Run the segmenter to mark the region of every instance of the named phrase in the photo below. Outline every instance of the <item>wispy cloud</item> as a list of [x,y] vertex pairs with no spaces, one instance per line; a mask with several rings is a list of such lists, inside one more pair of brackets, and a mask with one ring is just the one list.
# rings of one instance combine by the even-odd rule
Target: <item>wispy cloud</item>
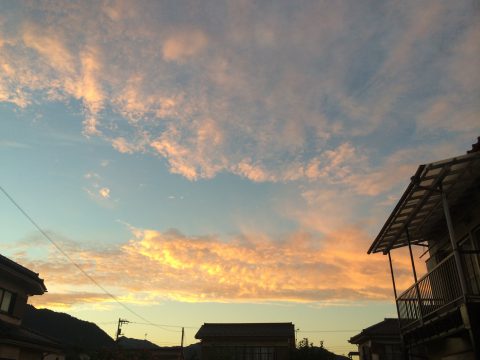
[[[413,3],[379,2],[375,5],[315,2],[293,7],[287,0],[266,5],[248,1],[220,5],[209,1],[200,8],[198,4],[187,2],[175,9],[165,3],[136,2],[82,3],[17,3],[22,17],[1,16],[0,27],[0,101],[13,103],[20,107],[43,101],[76,99],[83,104],[83,131],[86,136],[100,136],[121,153],[148,152],[166,159],[170,171],[190,179],[211,178],[222,172],[230,172],[254,181],[291,181],[316,179],[323,174],[347,175],[348,167],[335,168],[332,152],[355,151],[349,156],[364,156],[377,146],[380,137],[385,137],[383,154],[376,153],[381,160],[396,151],[400,138],[412,145],[422,136],[438,143],[456,137],[464,141],[471,132],[477,131],[479,83],[475,66],[478,55],[478,9],[470,1]],[[376,194],[380,190],[361,188],[361,193]],[[107,111],[119,115],[121,119],[104,115]],[[35,16],[48,11],[48,16]]]

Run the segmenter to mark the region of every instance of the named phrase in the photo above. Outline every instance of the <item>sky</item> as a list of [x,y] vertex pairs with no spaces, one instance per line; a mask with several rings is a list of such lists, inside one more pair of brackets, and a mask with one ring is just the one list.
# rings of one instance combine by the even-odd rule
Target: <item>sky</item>
[[[480,134],[480,4],[475,1],[183,1],[4,1],[0,4],[0,184],[74,262],[138,316],[117,303],[80,272],[4,196],[0,196],[0,253],[39,273],[49,290],[45,295],[32,297],[29,302],[95,322],[113,337],[119,317],[132,321],[123,328],[128,337],[146,338],[161,345],[179,344],[181,325],[186,327],[186,343],[195,343],[194,334],[203,322],[294,322],[298,338],[307,338],[341,354],[353,349],[346,341],[364,328],[396,314],[387,259],[379,254],[365,254],[419,164],[463,154]],[[393,257],[400,289],[412,284],[408,261],[400,250]]]

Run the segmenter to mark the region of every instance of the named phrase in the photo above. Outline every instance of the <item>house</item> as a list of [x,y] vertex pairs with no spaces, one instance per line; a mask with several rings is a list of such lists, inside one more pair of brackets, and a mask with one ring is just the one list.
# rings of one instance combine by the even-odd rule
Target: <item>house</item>
[[0,359],[16,360],[55,359],[59,360],[64,358],[59,344],[52,340],[22,326],[22,317],[28,300],[28,296],[37,295],[41,295],[46,292],[46,288],[42,279],[35,273],[28,269],[5,257],[0,254]]
[[398,319],[386,318],[386,319],[363,330],[358,334],[350,338],[349,342],[358,345],[358,353],[354,354],[359,356],[360,360],[403,360],[400,332]]
[[204,323],[194,337],[201,340],[201,360],[290,360],[295,346],[295,336],[294,325],[291,323]]
[[177,360],[183,360],[183,350],[181,346],[175,346],[171,347],[142,348],[130,348],[124,349],[120,348],[114,349],[104,349],[100,354],[99,358],[106,360]]
[[[419,166],[403,194],[369,249],[367,253],[381,253],[387,256],[389,261],[403,347],[408,359],[480,359],[480,150],[477,142],[467,154],[428,164]],[[411,266],[412,285],[405,291],[398,295],[395,279],[395,271],[392,265],[392,258],[397,248],[405,248],[409,254]],[[412,249],[415,245],[425,250],[427,274],[418,278]]]

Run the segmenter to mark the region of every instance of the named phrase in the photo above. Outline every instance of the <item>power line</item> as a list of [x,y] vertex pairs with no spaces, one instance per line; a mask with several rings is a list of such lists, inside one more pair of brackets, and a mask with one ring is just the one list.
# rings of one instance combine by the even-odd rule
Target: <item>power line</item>
[[[122,302],[114,295],[105,288],[90,275],[79,265],[41,228],[35,221],[13,198],[0,184],[0,189],[9,200],[29,221],[48,241],[86,277],[112,299],[129,312],[138,318],[144,321],[146,323],[134,322],[130,322],[135,324],[155,326],[169,332],[180,332],[180,330],[175,330],[165,329],[168,327],[181,328],[182,326],[178,325],[170,325],[153,323],[139,314]],[[330,333],[353,332],[361,331],[354,329],[349,329],[347,330],[297,330],[301,333]],[[195,329],[198,327],[188,326],[183,326],[185,328]],[[111,325],[111,322],[107,323]]]
[[129,312],[135,316],[149,324],[153,325],[150,321],[139,314],[122,302],[114,295],[105,288],[92,277],[65,252],[29,215],[10,195],[0,184],[0,189],[10,201],[29,221],[61,254],[65,257],[86,277],[99,288],[107,295],[117,303]]
[[342,329],[343,330],[303,330],[305,331],[299,330],[300,333],[334,333],[351,332],[357,332],[361,330],[351,329],[346,330]]
[[[176,330],[168,329],[163,325],[152,323],[151,323],[132,322],[129,322],[133,324],[143,325],[147,325],[156,327],[161,329],[165,331],[179,333],[177,332],[181,332],[181,330]],[[181,328],[181,326],[171,326],[169,327]]]

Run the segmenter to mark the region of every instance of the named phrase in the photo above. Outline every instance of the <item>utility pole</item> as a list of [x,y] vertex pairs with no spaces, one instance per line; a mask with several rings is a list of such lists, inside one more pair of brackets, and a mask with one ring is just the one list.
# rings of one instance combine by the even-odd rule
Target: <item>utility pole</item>
[[183,350],[184,342],[184,327],[182,327],[181,343],[181,347]]
[[118,323],[116,337],[115,341],[118,342],[119,337],[122,335],[121,330],[123,324],[128,324],[129,322],[128,320],[119,318]]

